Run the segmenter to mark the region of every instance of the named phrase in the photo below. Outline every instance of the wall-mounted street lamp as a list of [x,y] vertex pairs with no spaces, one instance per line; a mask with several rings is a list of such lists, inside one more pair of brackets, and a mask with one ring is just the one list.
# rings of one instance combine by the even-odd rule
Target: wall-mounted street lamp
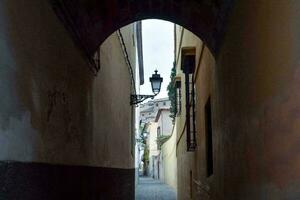
[[150,79],[149,79],[151,83],[152,90],[154,94],[155,95],[131,95],[130,105],[135,105],[140,103],[144,101],[149,98],[153,99],[160,91],[161,87],[161,83],[163,82],[163,78],[160,77],[160,75],[157,70],[155,70],[155,74],[152,74],[152,78],[151,76]]

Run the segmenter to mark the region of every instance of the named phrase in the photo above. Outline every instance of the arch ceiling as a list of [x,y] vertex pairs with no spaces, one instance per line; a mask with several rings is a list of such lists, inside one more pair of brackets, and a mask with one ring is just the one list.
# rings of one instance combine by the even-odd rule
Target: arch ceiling
[[201,38],[210,49],[212,53],[216,55],[220,47],[225,30],[225,26],[233,0],[50,0],[55,11],[66,27],[70,31],[76,42],[84,51],[88,56],[92,56],[102,42],[111,34],[118,29],[128,24],[139,20],[153,18],[167,20],[180,25],[188,29]]

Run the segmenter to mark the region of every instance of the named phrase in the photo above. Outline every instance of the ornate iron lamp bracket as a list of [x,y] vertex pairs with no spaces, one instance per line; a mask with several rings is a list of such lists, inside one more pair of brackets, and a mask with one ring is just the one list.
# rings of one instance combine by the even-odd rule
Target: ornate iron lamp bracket
[[131,95],[130,101],[130,105],[136,105],[146,100],[147,99],[152,98],[150,99],[155,99],[153,98],[157,95]]

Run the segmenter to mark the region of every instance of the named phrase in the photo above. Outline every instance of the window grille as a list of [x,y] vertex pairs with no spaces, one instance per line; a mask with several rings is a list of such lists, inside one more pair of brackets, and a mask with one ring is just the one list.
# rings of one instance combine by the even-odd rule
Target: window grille
[[175,85],[176,89],[176,114],[179,115],[181,114],[181,103],[182,105],[181,98],[182,98],[181,95],[182,97],[181,91],[182,93],[181,88],[181,80],[177,80],[175,84],[177,85]]
[[186,108],[186,130],[187,138],[186,136],[187,142],[187,151],[195,151],[197,145],[196,144],[196,132],[195,111],[195,85],[193,77],[194,77],[195,65],[195,54],[191,54],[189,50],[188,53],[183,52],[182,55],[182,63],[181,67],[185,75],[185,86]]

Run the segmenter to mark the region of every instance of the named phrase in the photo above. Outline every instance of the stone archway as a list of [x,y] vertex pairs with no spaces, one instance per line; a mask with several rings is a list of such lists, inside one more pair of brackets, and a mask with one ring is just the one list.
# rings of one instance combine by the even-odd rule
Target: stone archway
[[71,33],[77,44],[84,52],[87,56],[91,56],[105,39],[116,30],[132,22],[144,19],[155,18],[174,22],[188,29],[194,33],[204,41],[214,55],[218,53],[222,40],[228,15],[233,3],[233,0],[163,0],[104,0],[100,1],[94,0],[52,0],[51,2],[57,14],[67,28]]

